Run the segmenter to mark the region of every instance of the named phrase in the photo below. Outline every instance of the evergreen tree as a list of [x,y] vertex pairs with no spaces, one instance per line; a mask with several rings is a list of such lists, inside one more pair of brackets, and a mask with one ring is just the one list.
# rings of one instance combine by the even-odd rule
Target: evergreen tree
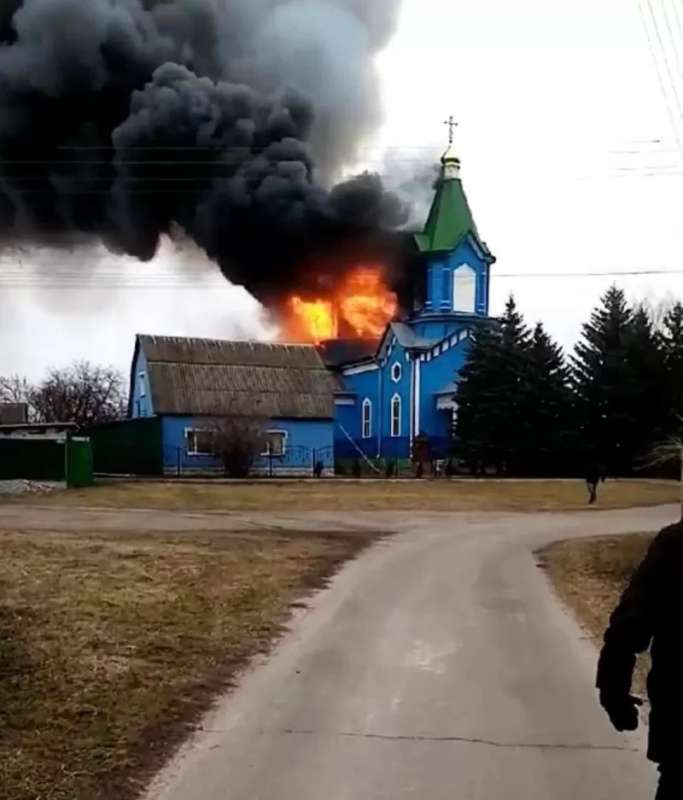
[[573,439],[572,434],[572,395],[569,384],[570,375],[561,347],[554,342],[539,321],[535,329],[527,353],[522,412],[522,427],[524,439],[519,448],[521,471],[527,474],[544,475],[564,473],[571,468]]
[[669,433],[677,432],[680,428],[680,417],[683,413],[683,303],[677,302],[667,313],[663,319],[661,337],[661,342],[665,367],[667,376],[667,397],[669,408],[667,431]]
[[613,285],[602,298],[601,305],[593,313],[589,322],[583,326],[583,341],[577,345],[573,365],[573,380],[576,397],[580,443],[584,460],[600,460],[612,473],[625,474],[632,470],[655,436],[656,427],[661,424],[662,365],[660,344],[647,312],[641,308],[634,311],[628,306],[623,291]]
[[518,455],[523,438],[524,393],[527,353],[531,336],[511,296],[503,316],[497,325],[480,327],[475,334],[467,363],[460,373],[457,396],[458,412],[456,434],[460,454],[472,467],[493,466],[500,472],[514,467],[518,460]]
[[490,423],[491,418],[496,416],[499,400],[496,384],[497,376],[495,361],[501,338],[499,325],[482,324],[476,328],[472,338],[467,360],[459,375],[458,388],[455,399],[458,407],[456,427],[457,451],[473,472],[478,472],[488,465],[496,463],[499,459],[498,448],[499,446]]

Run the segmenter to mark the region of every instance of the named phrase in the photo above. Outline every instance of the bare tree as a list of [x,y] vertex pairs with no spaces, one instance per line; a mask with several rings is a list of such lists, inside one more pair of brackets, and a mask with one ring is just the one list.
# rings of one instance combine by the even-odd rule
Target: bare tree
[[267,446],[265,431],[266,420],[256,416],[247,416],[239,414],[225,414],[206,418],[201,424],[203,429],[211,432],[213,454],[221,461],[226,475],[232,478],[248,478],[256,461],[266,450]]
[[29,405],[34,388],[27,379],[17,375],[13,375],[5,377],[0,376],[0,403],[14,404],[25,403]]
[[87,428],[96,424],[115,421],[126,416],[126,399],[123,375],[113,368],[94,365],[87,362],[76,362],[68,368],[51,370],[46,379],[31,392],[30,401],[36,420],[42,422],[74,422],[81,428]]

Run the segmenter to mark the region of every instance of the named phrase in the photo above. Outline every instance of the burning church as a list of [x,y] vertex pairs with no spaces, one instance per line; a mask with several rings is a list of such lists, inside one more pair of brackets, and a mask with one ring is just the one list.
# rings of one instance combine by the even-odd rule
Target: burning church
[[460,163],[451,144],[442,159],[442,171],[424,231],[411,236],[412,306],[408,309],[386,283],[381,265],[362,264],[349,269],[329,294],[306,300],[294,294],[284,303],[288,312],[282,336],[304,339],[310,344],[257,344],[139,337],[131,375],[131,416],[162,416],[167,471],[181,458],[184,470],[215,466],[207,436],[206,415],[236,412],[243,417],[263,416],[270,446],[268,464],[261,458],[260,466],[281,473],[305,471],[314,458],[329,472],[336,461],[360,457],[409,459],[417,437],[428,441],[435,456],[448,454],[454,416],[457,373],[465,361],[473,328],[488,317],[490,278],[494,256],[480,237],[461,182]]

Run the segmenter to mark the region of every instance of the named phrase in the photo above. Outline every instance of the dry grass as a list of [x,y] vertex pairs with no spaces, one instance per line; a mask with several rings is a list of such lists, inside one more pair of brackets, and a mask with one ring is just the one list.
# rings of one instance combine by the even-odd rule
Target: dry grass
[[[376,481],[322,481],[314,482],[248,483],[244,484],[160,482],[107,483],[88,489],[74,490],[32,498],[21,498],[18,502],[33,504],[125,508],[150,508],[172,510],[256,510],[269,511],[292,510],[416,510],[451,511],[465,510],[546,511],[587,509],[585,485],[579,481],[465,481],[432,480]],[[679,502],[681,485],[675,482],[609,481],[600,488],[599,504],[592,509],[621,508]]]
[[76,534],[0,532],[0,799],[7,800],[87,800],[134,797],[144,781],[188,731],[188,727],[251,654],[266,649],[283,624],[292,602],[309,588],[320,585],[341,561],[354,555],[373,538],[370,534],[301,534],[264,531],[257,534]]
[[[644,557],[654,534],[636,534],[625,536],[619,536],[561,542],[546,549],[540,555],[556,589],[562,599],[575,613],[583,626],[599,646],[611,613],[616,606],[633,573]],[[648,665],[648,657],[642,657],[637,674],[637,691],[644,692],[644,680]]]

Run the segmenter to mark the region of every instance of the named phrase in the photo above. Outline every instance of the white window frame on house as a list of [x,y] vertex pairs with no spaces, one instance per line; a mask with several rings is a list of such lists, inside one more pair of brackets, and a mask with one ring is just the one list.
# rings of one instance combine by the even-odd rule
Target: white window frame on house
[[[402,418],[402,399],[399,394],[395,394],[391,399],[390,406],[390,433],[392,438],[401,438]],[[398,412],[396,415],[396,409]]]
[[402,378],[402,366],[399,362],[395,362],[392,366],[391,371],[391,380],[395,383],[399,383]]
[[[185,433],[186,451],[188,456],[214,456],[213,449],[209,451],[197,450],[197,434],[207,434],[213,437],[213,431],[208,429],[194,428],[185,428]],[[193,449],[190,448],[191,440],[191,436],[193,443]]]
[[138,375],[140,383],[140,389],[139,396],[141,399],[146,397],[146,373],[142,370]]
[[362,405],[361,435],[363,439],[368,439],[372,438],[372,402],[369,398],[365,398]]
[[453,272],[453,283],[454,287],[453,308],[455,312],[474,314],[476,310],[477,280],[477,271],[467,264],[462,264]]
[[[269,429],[264,432],[264,437],[265,441],[264,450],[261,454],[262,457],[268,457],[281,458],[285,457],[287,451],[288,431],[281,429]],[[269,437],[274,435],[281,436],[282,445],[281,452],[275,452],[268,448]]]

